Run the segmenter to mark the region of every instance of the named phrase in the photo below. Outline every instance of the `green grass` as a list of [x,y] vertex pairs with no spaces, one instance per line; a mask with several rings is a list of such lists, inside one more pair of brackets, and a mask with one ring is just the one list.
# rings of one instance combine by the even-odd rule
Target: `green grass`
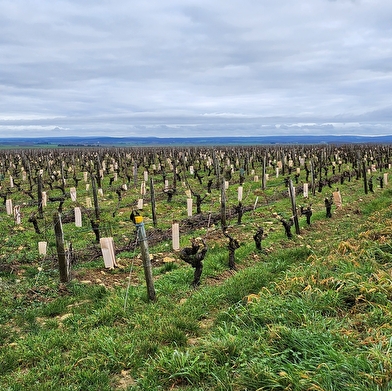
[[[51,249],[46,257],[39,257],[35,243],[43,237],[35,234],[31,226],[22,230],[16,230],[11,218],[5,217],[0,222],[5,237],[1,244],[0,277],[0,391],[29,390],[171,390],[268,391],[272,390],[311,391],[389,391],[392,387],[392,327],[390,323],[392,312],[392,246],[391,191],[387,188],[364,196],[360,182],[353,181],[340,186],[344,199],[343,209],[334,211],[332,219],[325,219],[323,200],[331,191],[327,188],[306,201],[298,197],[298,204],[311,204],[314,210],[311,227],[300,217],[301,234],[288,241],[274,212],[290,217],[291,209],[287,199],[279,199],[244,215],[242,225],[236,225],[236,217],[230,220],[229,232],[242,243],[236,254],[237,272],[228,271],[227,241],[217,226],[197,230],[181,237],[181,246],[188,246],[193,235],[205,237],[209,245],[199,289],[192,289],[193,269],[171,252],[170,242],[159,243],[149,250],[158,260],[169,254],[177,259],[172,263],[158,263],[153,270],[157,301],[148,302],[139,249],[118,254],[125,269],[105,270],[100,256],[81,256],[83,249],[97,249],[87,221],[82,229],[66,224],[64,228],[67,238],[79,252],[80,258],[72,270],[79,276],[66,285],[60,284],[53,245],[54,235],[49,228],[42,229]],[[102,203],[102,226],[105,232],[112,234],[119,248],[134,238],[134,230],[126,209],[112,218],[115,196],[108,191]],[[173,204],[161,203],[159,208],[170,218],[159,221],[159,229],[170,227],[171,220],[186,197],[175,195]],[[252,236],[258,225],[263,225],[267,236],[263,241],[263,252],[256,251]],[[283,190],[282,178],[274,179],[272,171],[267,194]],[[215,207],[219,194],[215,189],[203,210]],[[230,189],[231,208],[236,205],[236,189]],[[249,199],[261,185],[248,182],[251,191]],[[50,217],[38,224],[50,227]],[[136,198],[134,194],[125,201],[131,204]],[[146,219],[147,233],[151,227],[150,219]],[[85,197],[85,191],[80,189],[80,197]]]

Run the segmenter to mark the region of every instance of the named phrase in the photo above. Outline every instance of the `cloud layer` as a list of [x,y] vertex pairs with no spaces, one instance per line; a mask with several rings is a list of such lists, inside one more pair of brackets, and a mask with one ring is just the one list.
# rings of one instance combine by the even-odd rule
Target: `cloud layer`
[[120,136],[205,136],[283,134],[295,132],[299,134],[331,133],[344,134],[391,134],[392,108],[390,97],[392,85],[392,3],[388,0],[281,0],[273,2],[265,0],[217,0],[213,2],[202,0],[153,0],[142,2],[118,0],[37,2],[4,0],[0,4],[0,92],[0,137],[23,136],[105,135]]

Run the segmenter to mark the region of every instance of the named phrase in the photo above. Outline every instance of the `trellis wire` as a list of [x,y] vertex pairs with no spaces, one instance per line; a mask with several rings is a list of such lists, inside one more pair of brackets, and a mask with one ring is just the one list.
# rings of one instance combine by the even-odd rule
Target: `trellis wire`
[[127,306],[128,298],[131,282],[131,276],[133,271],[134,259],[136,251],[137,246],[136,245],[138,240],[138,236],[136,232],[135,244],[134,249],[134,255],[132,258],[131,266],[128,278],[128,282],[125,296],[124,303],[124,313],[126,310]]

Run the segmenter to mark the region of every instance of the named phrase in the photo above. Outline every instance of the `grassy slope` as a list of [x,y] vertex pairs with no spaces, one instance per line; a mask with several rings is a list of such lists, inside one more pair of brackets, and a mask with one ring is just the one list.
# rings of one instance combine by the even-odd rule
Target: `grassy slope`
[[222,251],[223,242],[211,246],[205,264],[201,286],[197,291],[189,288],[193,271],[180,262],[154,270],[158,302],[147,304],[144,284],[126,289],[120,286],[108,289],[98,284],[83,284],[75,280],[66,287],[58,287],[56,273],[48,271],[41,274],[33,287],[26,291],[26,285],[38,277],[31,270],[22,278],[3,273],[1,281],[0,390],[166,390],[171,389],[194,390],[390,390],[392,386],[391,337],[391,303],[392,215],[390,209],[391,190],[378,191],[377,196],[369,195],[359,200],[359,193],[354,193],[330,220],[325,219],[321,206],[314,204],[315,212],[311,227],[301,226],[301,235],[287,241],[279,225],[273,224],[263,245],[268,255],[255,252],[248,227],[254,224],[257,216],[245,216],[243,244],[236,253],[239,269],[237,273],[228,273],[226,265],[227,250]]

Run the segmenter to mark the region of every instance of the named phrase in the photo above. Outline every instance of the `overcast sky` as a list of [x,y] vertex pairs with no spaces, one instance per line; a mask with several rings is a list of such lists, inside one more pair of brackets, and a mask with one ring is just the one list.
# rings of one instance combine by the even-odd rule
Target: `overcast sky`
[[87,135],[183,137],[188,136],[207,136],[293,134],[392,134],[392,0],[178,0],[118,1],[96,0],[0,0],[0,137]]

